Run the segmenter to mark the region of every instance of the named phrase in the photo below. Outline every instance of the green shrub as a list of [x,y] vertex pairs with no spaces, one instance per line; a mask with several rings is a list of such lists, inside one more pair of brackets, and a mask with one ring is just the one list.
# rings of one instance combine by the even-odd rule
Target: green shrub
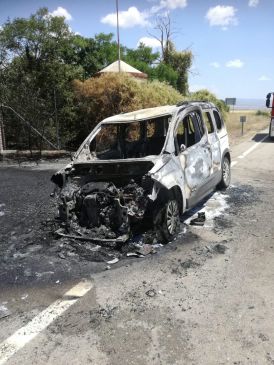
[[262,110],[257,110],[255,115],[258,116],[262,116],[269,117],[269,113],[270,114],[268,111]]
[[78,122],[78,142],[79,144],[97,124],[102,120],[110,116],[125,112],[128,112],[144,108],[154,107],[164,105],[171,105],[175,104],[183,98],[181,94],[172,87],[163,82],[155,81],[139,81],[125,74],[108,73],[100,76],[83,81],[76,80],[73,85],[79,117]]
[[185,99],[188,100],[195,100],[212,102],[217,106],[221,113],[224,119],[227,119],[227,114],[229,111],[229,106],[226,105],[224,101],[217,98],[214,94],[209,91],[205,89],[202,89],[198,91],[190,94],[191,95]]

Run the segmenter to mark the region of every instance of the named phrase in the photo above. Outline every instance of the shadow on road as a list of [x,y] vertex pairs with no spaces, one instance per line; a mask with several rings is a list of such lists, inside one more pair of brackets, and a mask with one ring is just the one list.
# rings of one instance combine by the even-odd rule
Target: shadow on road
[[[269,143],[273,143],[273,142],[269,136],[268,135],[268,133],[257,133],[252,139],[252,141],[256,142]],[[262,141],[263,137],[264,138],[267,137],[269,138],[266,138],[266,139]]]

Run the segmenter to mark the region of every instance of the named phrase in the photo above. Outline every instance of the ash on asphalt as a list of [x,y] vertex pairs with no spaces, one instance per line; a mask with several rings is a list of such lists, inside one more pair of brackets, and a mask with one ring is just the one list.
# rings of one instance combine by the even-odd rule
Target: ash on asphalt
[[[33,170],[21,168],[1,168],[0,193],[1,214],[0,221],[0,286],[15,285],[37,285],[51,283],[56,283],[89,275],[93,273],[137,261],[144,255],[139,255],[139,258],[127,258],[128,253],[138,251],[138,247],[148,244],[152,244],[155,250],[148,250],[150,257],[153,252],[163,255],[168,251],[176,248],[183,243],[186,247],[192,245],[195,251],[199,245],[199,237],[186,228],[186,224],[182,224],[182,234],[174,241],[162,247],[157,241],[153,232],[144,235],[132,240],[121,248],[117,249],[102,247],[98,244],[86,243],[71,239],[64,238],[58,239],[53,235],[58,226],[54,219],[56,211],[55,202],[49,198],[53,187],[50,181],[53,170]],[[241,206],[252,204],[259,198],[259,194],[252,186],[244,185],[230,187],[226,192],[229,209],[226,217],[237,212]],[[215,218],[217,229],[226,229],[227,223],[223,224],[226,218],[222,217]],[[116,257],[120,261],[112,265],[106,265]],[[199,255],[204,251],[200,250]]]

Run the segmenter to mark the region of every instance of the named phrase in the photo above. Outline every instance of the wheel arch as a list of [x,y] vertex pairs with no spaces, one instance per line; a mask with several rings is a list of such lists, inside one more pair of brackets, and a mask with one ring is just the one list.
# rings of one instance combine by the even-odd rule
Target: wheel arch
[[162,187],[158,193],[157,199],[156,199],[155,203],[158,205],[163,205],[161,204],[168,202],[166,201],[170,199],[174,199],[178,202],[179,206],[179,211],[181,215],[184,211],[184,202],[183,195],[181,189],[178,185],[175,185],[169,189]]
[[222,163],[224,159],[226,156],[228,158],[230,165],[231,163],[231,158],[230,151],[228,148],[224,150],[222,158]]

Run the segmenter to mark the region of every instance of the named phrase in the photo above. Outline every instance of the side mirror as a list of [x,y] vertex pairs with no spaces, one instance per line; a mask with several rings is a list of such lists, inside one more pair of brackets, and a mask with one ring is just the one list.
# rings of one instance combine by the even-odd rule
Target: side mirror
[[180,153],[184,152],[186,150],[186,146],[183,144],[181,144],[180,147]]
[[268,93],[266,97],[266,107],[269,108],[270,108],[270,105],[271,93]]

